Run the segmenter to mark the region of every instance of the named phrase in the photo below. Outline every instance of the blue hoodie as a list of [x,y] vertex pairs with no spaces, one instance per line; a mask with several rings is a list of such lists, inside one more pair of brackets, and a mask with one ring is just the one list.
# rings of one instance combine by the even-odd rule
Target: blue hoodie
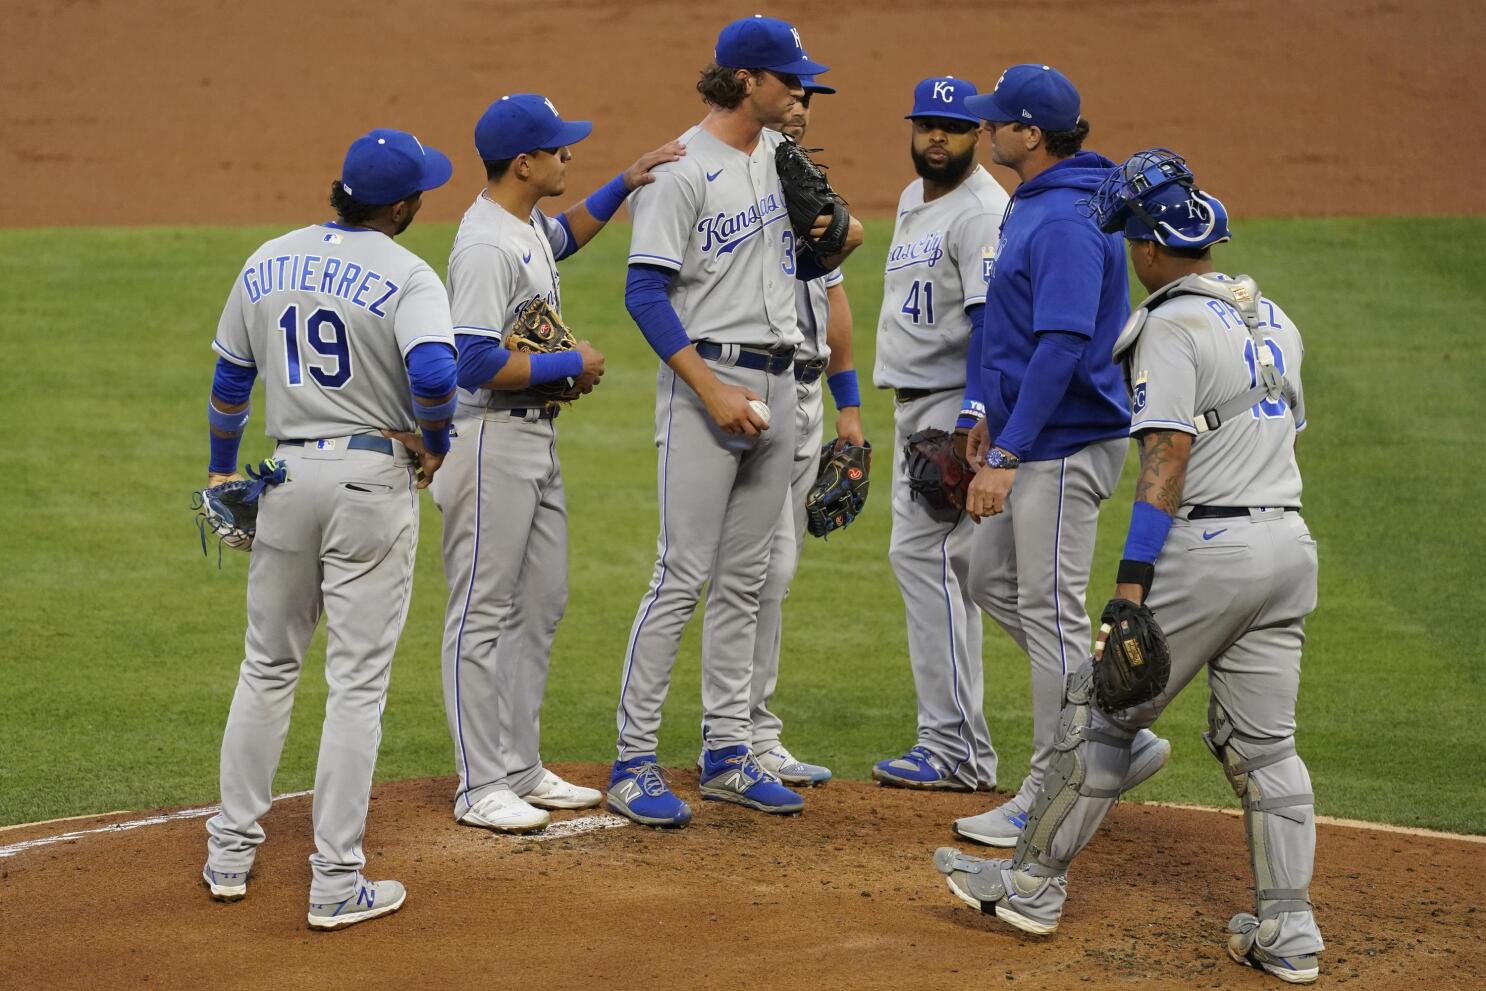
[[[1096,153],[1083,152],[1062,161],[1019,186],[1011,198],[989,276],[983,328],[980,385],[990,439],[997,441],[1019,401],[1050,407],[1040,432],[1019,442],[1014,453],[1029,461],[1061,459],[1094,443],[1129,435],[1131,415],[1122,374],[1111,358],[1113,344],[1129,313],[1128,269],[1121,236],[1102,234],[1081,205],[1116,164]],[[1040,334],[1055,332],[1061,342],[1085,340],[1064,395],[1021,396],[1022,386]]]

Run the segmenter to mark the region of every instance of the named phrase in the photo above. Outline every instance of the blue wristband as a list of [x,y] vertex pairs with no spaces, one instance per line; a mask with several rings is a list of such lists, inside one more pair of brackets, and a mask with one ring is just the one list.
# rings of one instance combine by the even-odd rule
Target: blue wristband
[[861,407],[861,402],[857,374],[855,369],[847,369],[828,376],[827,383],[838,411],[847,407]]
[[629,193],[622,172],[586,198],[585,207],[594,218],[602,222],[609,221],[626,199]]
[[431,430],[427,428],[419,428],[425,448],[430,454],[443,455],[448,453],[451,447],[451,434],[448,425],[444,427]]
[[208,470],[209,474],[231,474],[237,470],[236,463],[241,439],[239,435],[228,437],[222,437],[213,432],[210,436],[210,458]]
[[972,415],[967,412],[962,411],[958,417],[956,423],[956,430],[963,429],[970,430],[982,422],[983,418]]
[[208,423],[213,430],[228,434],[239,435],[249,419],[251,406],[246,404],[240,412],[232,413],[226,412],[218,408],[213,400],[209,398],[208,407]]
[[426,405],[421,401],[423,397],[415,397],[414,407],[415,415],[419,421],[436,422],[452,418],[457,410],[458,402],[458,397],[456,392],[446,401],[431,405]]
[[560,352],[530,355],[530,385],[538,385],[553,382],[566,378],[576,378],[583,373],[583,356],[577,349]]
[[1129,529],[1123,557],[1127,560],[1154,563],[1159,555],[1173,524],[1172,517],[1153,504],[1143,501],[1136,501],[1133,507]]

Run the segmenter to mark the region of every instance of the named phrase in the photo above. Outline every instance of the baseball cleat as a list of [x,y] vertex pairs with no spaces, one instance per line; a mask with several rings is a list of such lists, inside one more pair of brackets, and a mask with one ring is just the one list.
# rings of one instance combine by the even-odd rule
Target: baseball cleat
[[245,897],[247,888],[248,872],[231,872],[215,871],[208,866],[203,869],[202,880],[209,887],[210,895],[214,900],[226,902],[238,901]]
[[817,786],[826,784],[832,777],[831,771],[826,767],[802,762],[795,757],[781,744],[768,749],[755,751],[753,755],[763,769],[776,777],[784,784],[798,786]]
[[953,847],[938,848],[934,856],[935,867],[946,877],[948,887],[957,898],[985,914],[991,914],[1021,931],[1035,935],[1046,935],[1056,931],[1066,890],[1066,880],[1061,877],[1043,878],[1013,869],[1009,860],[989,860],[963,855]]
[[763,768],[747,747],[739,745],[705,751],[700,786],[703,799],[726,801],[772,814],[791,815],[800,813],[805,805],[802,797],[783,786],[775,776]]
[[340,902],[310,903],[307,922],[311,929],[324,930],[339,929],[397,911],[405,902],[406,890],[401,883],[391,880],[372,882],[358,876],[354,893]]
[[670,790],[654,755],[643,755],[627,760],[618,761],[614,764],[607,795],[607,809],[640,824],[662,828],[683,828],[692,818],[691,808]]
[[1167,762],[1171,754],[1171,744],[1167,740],[1158,737],[1148,729],[1141,729],[1132,742],[1131,763],[1121,788],[1122,795],[1138,786],[1156,774]]
[[507,788],[500,788],[481,799],[457,818],[458,824],[483,828],[501,833],[522,834],[542,829],[550,823],[550,813],[526,803]]
[[1319,976],[1318,953],[1291,954],[1287,956],[1274,953],[1258,944],[1260,923],[1255,916],[1241,912],[1229,922],[1230,937],[1227,946],[1228,953],[1235,962],[1269,973],[1288,983],[1299,984],[1313,983]]
[[959,837],[984,845],[1001,848],[1015,847],[1027,822],[1027,811],[1020,806],[1018,795],[999,806],[979,815],[957,819],[952,826],[952,831]]
[[591,808],[597,806],[604,796],[598,790],[569,783],[550,770],[545,768],[538,784],[529,792],[519,797],[529,805],[544,809],[571,810]]
[[923,746],[915,746],[902,756],[881,761],[873,766],[872,779],[886,786],[925,790],[974,791],[974,786],[955,779],[948,766],[943,760]]

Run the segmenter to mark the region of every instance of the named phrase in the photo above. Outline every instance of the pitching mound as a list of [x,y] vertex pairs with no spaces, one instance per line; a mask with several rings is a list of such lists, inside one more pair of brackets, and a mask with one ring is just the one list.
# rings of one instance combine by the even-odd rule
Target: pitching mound
[[[951,842],[950,819],[983,810],[988,796],[919,794],[842,781],[810,792],[803,817],[777,818],[698,799],[694,773],[676,772],[676,788],[698,811],[692,826],[676,832],[615,825],[591,813],[559,813],[546,836],[504,837],[455,825],[449,817],[450,778],[392,783],[375,790],[367,846],[370,876],[402,879],[410,894],[399,914],[338,933],[314,933],[304,924],[312,840],[308,796],[278,801],[264,821],[268,834],[244,902],[215,904],[198,881],[205,842],[201,815],[23,849],[0,861],[0,970],[8,987],[509,987],[820,988],[1004,986],[1043,988],[1274,988],[1277,980],[1230,963],[1219,938],[1231,914],[1250,906],[1240,821],[1224,814],[1124,804],[1078,863],[1066,916],[1054,937],[1026,937],[954,900],[929,862],[933,848]],[[1328,943],[1321,981],[1361,989],[1478,988],[1486,966],[1477,877],[1486,847],[1454,839],[1395,836],[1323,824],[1313,894]],[[106,824],[105,819],[6,830],[0,847]],[[557,769],[575,780],[598,784],[606,769],[590,765]]]

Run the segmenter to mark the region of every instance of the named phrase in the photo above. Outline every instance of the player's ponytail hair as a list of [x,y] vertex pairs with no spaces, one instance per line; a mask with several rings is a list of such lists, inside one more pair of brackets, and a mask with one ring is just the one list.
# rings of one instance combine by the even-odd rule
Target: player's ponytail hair
[[[705,103],[727,110],[735,109],[742,101],[746,91],[744,82],[734,75],[740,70],[734,67],[723,66],[713,62],[703,69],[696,87]],[[764,70],[756,69],[747,69],[750,74],[757,75]]]
[[346,190],[340,179],[332,181],[329,201],[341,222],[348,226],[362,226],[383,207],[365,204],[353,198]]

